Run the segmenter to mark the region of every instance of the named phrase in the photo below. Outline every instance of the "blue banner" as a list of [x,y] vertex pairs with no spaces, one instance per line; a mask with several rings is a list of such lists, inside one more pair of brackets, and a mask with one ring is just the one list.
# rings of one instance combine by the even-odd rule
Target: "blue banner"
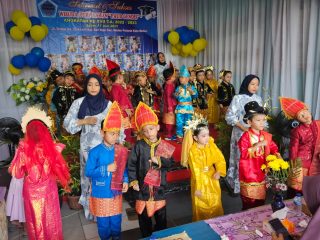
[[108,58],[116,62],[124,69],[129,71],[146,69],[155,59],[154,54],[158,52],[157,31],[157,6],[156,1],[108,0],[36,0],[39,17],[43,23],[47,25],[49,29],[49,33],[46,38],[42,41],[42,46],[47,56],[52,62],[52,66],[63,72],[71,68],[72,63],[79,62],[83,64],[85,73],[94,65],[100,68],[106,68],[104,59]]

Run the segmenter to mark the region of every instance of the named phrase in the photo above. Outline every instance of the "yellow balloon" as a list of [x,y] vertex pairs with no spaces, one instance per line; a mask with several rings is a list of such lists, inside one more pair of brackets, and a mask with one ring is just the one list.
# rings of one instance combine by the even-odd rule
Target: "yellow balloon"
[[202,38],[200,38],[201,44],[202,49],[201,50],[205,49],[206,45],[207,47],[207,43],[206,39]]
[[182,52],[180,52],[180,56],[184,57],[188,57],[189,55],[189,54]]
[[193,48],[196,52],[201,51],[202,47],[201,43],[202,43],[200,39],[196,39],[193,43]]
[[45,30],[41,27],[43,26],[36,25],[34,26],[32,26],[30,30],[30,35],[33,40],[37,42],[42,41],[40,40],[44,39],[45,35]]
[[175,48],[179,50],[179,52],[182,48],[182,44],[183,43],[179,42],[175,45]]
[[193,58],[194,57],[199,53],[194,50],[192,50],[190,54]]
[[179,34],[175,31],[171,31],[168,36],[168,40],[172,45],[176,45],[179,41]]
[[21,72],[21,70],[16,68],[11,64],[9,64],[8,68],[9,72],[13,75],[19,75]]
[[20,17],[17,21],[17,25],[20,30],[24,32],[28,32],[31,29],[32,25],[31,20],[30,22],[29,18],[25,17]]
[[25,33],[22,31],[16,26],[15,26],[11,28],[10,31],[10,35],[13,39],[18,41],[22,41],[24,38]]
[[11,16],[11,20],[17,25],[17,22],[19,18],[24,17],[28,18],[28,17],[23,11],[19,10],[16,10],[12,12]]
[[182,48],[182,52],[186,54],[190,54],[193,49],[193,45],[190,43],[186,44],[188,45],[183,45]]
[[178,55],[179,54],[179,50],[174,46],[171,46],[171,53],[174,55]]
[[48,29],[47,25],[43,24],[41,26],[44,30],[45,31],[45,35],[47,35],[49,30]]

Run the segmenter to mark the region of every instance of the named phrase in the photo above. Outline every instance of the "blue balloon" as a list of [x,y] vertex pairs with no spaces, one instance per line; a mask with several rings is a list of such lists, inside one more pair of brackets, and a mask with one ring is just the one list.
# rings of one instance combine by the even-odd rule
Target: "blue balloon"
[[184,32],[188,31],[190,29],[186,26],[182,26],[175,29],[175,31],[178,32],[178,33],[180,36],[184,34]]
[[38,17],[33,16],[29,17],[29,18],[32,24],[32,26],[36,25],[40,25],[41,27],[42,22],[41,21]]
[[10,21],[5,24],[5,28],[8,34],[9,33],[10,35],[10,29],[14,26],[16,26],[13,21]]
[[170,32],[171,31],[168,31],[164,33],[163,38],[167,43],[169,43],[168,36]]
[[32,48],[30,52],[38,57],[39,59],[44,57],[44,52],[42,48],[38,47],[33,47],[35,48]]
[[17,55],[13,57],[12,56],[11,63],[15,68],[21,69],[25,66],[26,62],[25,64],[25,59],[24,55]]
[[25,60],[28,66],[31,67],[35,67],[37,66],[40,59],[38,56],[32,53],[29,53],[25,55]]
[[180,36],[180,40],[184,45],[192,42],[192,36],[190,31],[188,30],[189,31],[184,31]]
[[191,34],[191,38],[192,42],[195,40],[200,38],[200,36],[199,32],[198,32],[194,30],[190,30]]
[[43,72],[44,72],[48,71],[51,65],[51,62],[49,58],[44,57],[40,59],[38,65],[39,70]]

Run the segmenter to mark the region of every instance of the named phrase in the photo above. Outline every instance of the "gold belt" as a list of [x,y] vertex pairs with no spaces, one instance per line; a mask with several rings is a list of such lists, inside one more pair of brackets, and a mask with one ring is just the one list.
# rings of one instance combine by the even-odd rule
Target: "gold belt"
[[178,106],[179,105],[192,105],[192,102],[179,102]]

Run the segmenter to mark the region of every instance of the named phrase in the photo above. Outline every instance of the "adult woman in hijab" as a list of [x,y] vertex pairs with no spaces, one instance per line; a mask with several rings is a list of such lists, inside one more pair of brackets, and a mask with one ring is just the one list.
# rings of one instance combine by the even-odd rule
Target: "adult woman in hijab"
[[156,80],[156,84],[161,86],[162,89],[165,80],[163,76],[163,71],[170,66],[166,63],[166,61],[164,53],[160,52],[157,55],[157,62],[154,67],[155,67],[157,75]]
[[85,96],[77,99],[73,103],[70,108],[67,115],[64,120],[64,127],[71,135],[81,131],[80,142],[80,162],[81,184],[81,196],[79,202],[84,208],[85,215],[87,219],[92,219],[92,215],[89,214],[88,201],[90,194],[90,184],[89,180],[84,173],[85,166],[89,150],[101,143],[102,139],[100,134],[101,122],[105,117],[111,104],[112,103],[105,99],[102,88],[102,81],[99,75],[91,74],[87,76],[85,83]]
[[240,191],[239,172],[239,166],[240,152],[238,148],[238,142],[244,131],[248,131],[248,125],[243,121],[243,117],[245,114],[244,105],[251,101],[255,101],[262,105],[262,101],[261,97],[256,94],[259,88],[260,80],[257,76],[251,74],[246,76],[242,82],[240,89],[239,94],[234,97],[229,107],[225,117],[227,124],[233,126],[233,128],[230,143],[230,153],[229,166],[226,178],[226,183],[233,196],[234,195],[238,195]]

